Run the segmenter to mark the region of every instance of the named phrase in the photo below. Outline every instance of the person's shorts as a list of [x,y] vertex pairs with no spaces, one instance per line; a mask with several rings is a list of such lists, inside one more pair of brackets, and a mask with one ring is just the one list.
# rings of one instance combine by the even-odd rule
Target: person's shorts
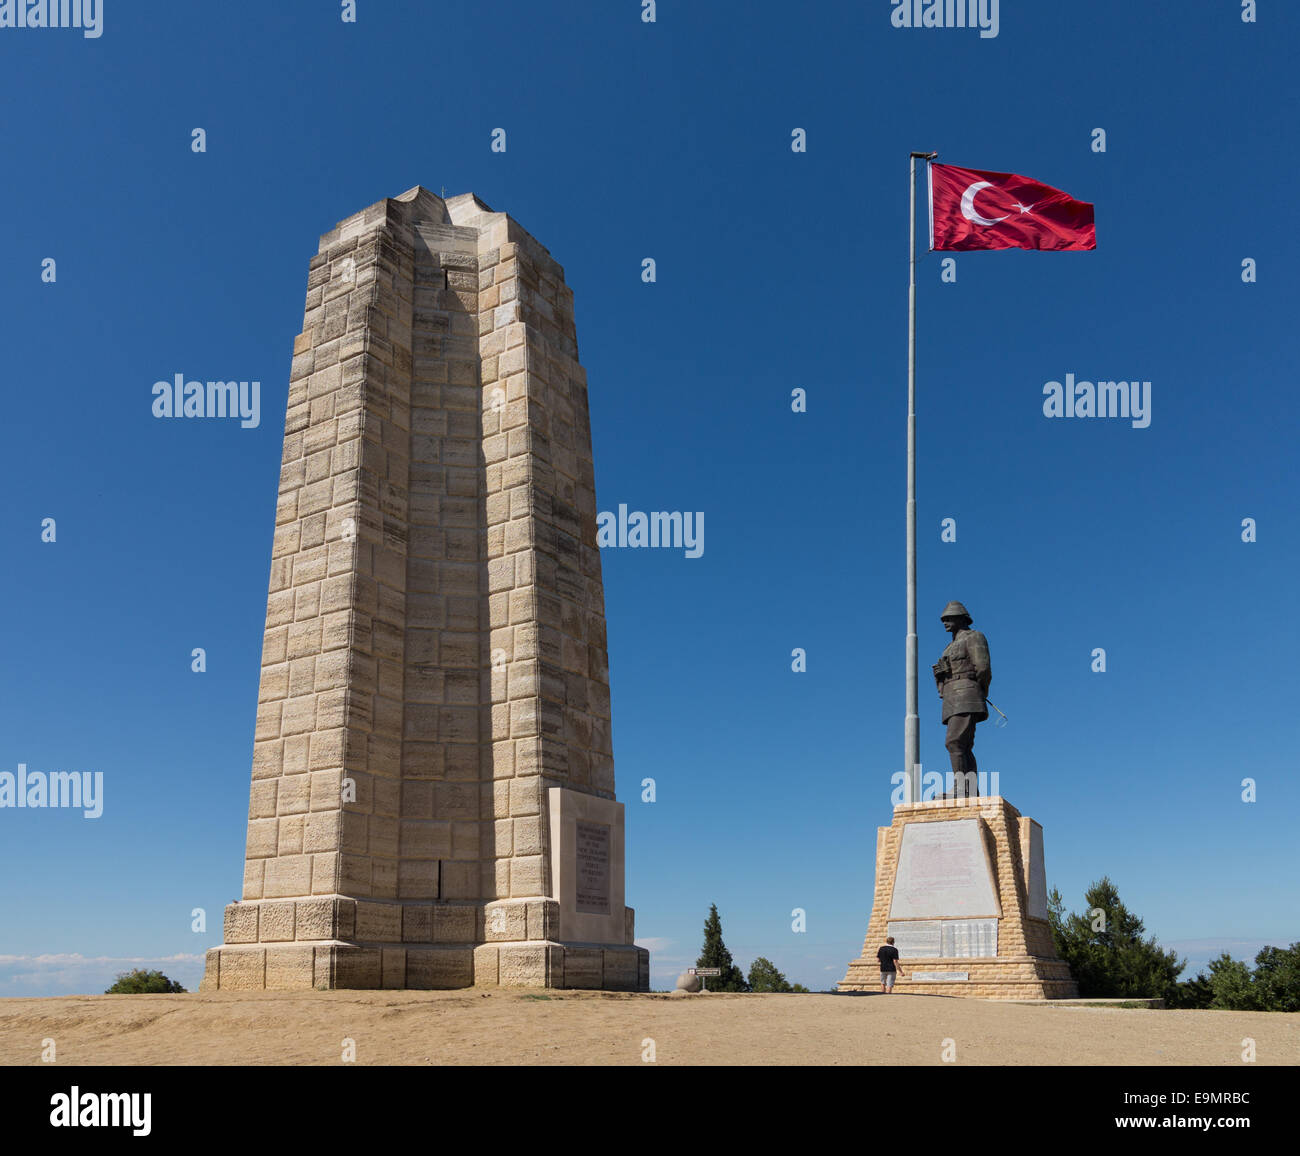
[[892,971],[887,972],[881,972],[881,983],[888,988],[894,987],[896,972]]

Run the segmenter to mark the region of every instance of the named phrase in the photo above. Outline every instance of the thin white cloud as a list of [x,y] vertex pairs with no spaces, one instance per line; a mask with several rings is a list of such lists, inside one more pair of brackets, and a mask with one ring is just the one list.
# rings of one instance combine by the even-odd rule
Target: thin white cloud
[[1288,947],[1295,937],[1279,939],[1212,937],[1160,942],[1162,948],[1174,951],[1178,956],[1187,959],[1186,967],[1177,978],[1185,981],[1203,973],[1208,975],[1210,963],[1226,952],[1232,958],[1253,967],[1256,955],[1264,946]]
[[44,997],[79,994],[102,994],[114,981],[119,973],[137,968],[160,970],[189,990],[196,990],[202,977],[205,958],[204,954],[180,953],[164,956],[140,957],[85,956],[80,953],[47,953],[36,955],[0,954],[0,994],[9,997]]
[[1210,953],[1216,955],[1225,951],[1235,956],[1239,953],[1248,953],[1252,957],[1266,945],[1285,947],[1290,944],[1261,938],[1244,938],[1206,937],[1208,938],[1165,941],[1160,942],[1162,947],[1175,950],[1180,954],[1201,954]]
[[19,963],[32,963],[42,965],[130,963],[172,961],[200,961],[205,959],[204,954],[180,953],[168,956],[134,957],[119,957],[103,956],[89,957],[76,953],[52,953],[37,955],[18,955],[0,954],[0,965]]

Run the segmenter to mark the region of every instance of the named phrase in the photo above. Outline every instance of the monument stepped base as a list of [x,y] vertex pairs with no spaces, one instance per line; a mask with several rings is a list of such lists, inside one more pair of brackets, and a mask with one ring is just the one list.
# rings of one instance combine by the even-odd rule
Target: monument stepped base
[[379,989],[441,990],[481,986],[517,986],[618,991],[649,990],[649,951],[633,946],[586,946],[548,942],[519,942],[492,944],[394,946],[335,943],[229,946],[209,950],[200,991]]
[[1042,829],[1003,798],[996,796],[961,799],[938,799],[895,807],[892,825],[878,828],[873,908],[861,957],[849,964],[839,991],[879,991],[881,984],[877,950],[893,935],[901,955],[895,991],[901,993],[1013,1000],[1071,999],[1079,995],[1066,963],[1057,956],[1048,920]]
[[[905,975],[896,980],[895,991],[899,993],[1016,1000],[1067,999],[1077,996],[1077,986],[1064,962],[1028,956],[992,959],[975,959],[964,957],[910,959],[901,963]],[[840,991],[880,991],[880,971],[874,953],[868,964],[865,958],[850,963],[845,979],[838,986]],[[912,971],[956,973],[965,972],[970,976],[966,981],[925,982],[911,980]]]
[[223,945],[208,950],[201,990],[449,989],[488,985],[505,985],[626,991],[649,990],[649,952],[632,944],[634,911],[624,907],[623,943],[575,942],[556,938],[563,915],[559,901],[544,898],[483,903],[396,902],[331,895],[296,899],[245,901],[226,906]]

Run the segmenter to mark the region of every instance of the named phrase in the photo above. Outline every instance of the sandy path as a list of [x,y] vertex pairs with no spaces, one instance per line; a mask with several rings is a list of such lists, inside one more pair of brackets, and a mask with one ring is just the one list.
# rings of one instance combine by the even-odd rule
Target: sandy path
[[661,1064],[938,1064],[945,1039],[955,1040],[957,1064],[1241,1065],[1242,1039],[1253,1038],[1260,1064],[1300,1064],[1300,1014],[1045,1007],[924,996],[714,995],[687,997],[580,992],[534,993],[513,989],[446,992],[230,993],[0,1000],[0,1065],[39,1063],[42,1039],[54,1038],[60,1064],[332,1064],[340,1062],[343,1038],[356,1040],[356,1062],[363,1064],[640,1064],[644,1039],[654,1039],[655,1061]]

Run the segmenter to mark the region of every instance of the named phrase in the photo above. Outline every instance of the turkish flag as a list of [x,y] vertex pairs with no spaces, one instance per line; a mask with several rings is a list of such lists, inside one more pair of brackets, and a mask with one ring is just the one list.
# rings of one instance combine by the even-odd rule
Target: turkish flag
[[1096,246],[1093,204],[1075,200],[1065,192],[1017,174],[975,170],[931,163],[929,169],[931,237],[931,250],[996,250],[1012,248],[1039,250],[1094,250]]

